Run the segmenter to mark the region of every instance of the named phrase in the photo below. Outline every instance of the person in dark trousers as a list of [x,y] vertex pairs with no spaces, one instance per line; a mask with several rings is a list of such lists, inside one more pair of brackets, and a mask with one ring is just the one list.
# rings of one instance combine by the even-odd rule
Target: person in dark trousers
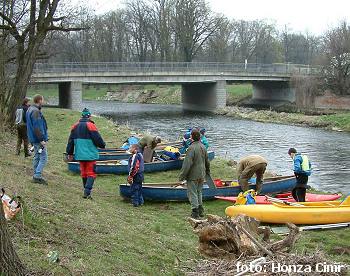
[[29,145],[27,132],[26,119],[26,114],[29,107],[29,98],[24,98],[22,102],[22,105],[17,108],[16,113],[16,117],[15,122],[17,130],[17,146],[16,151],[17,155],[20,155],[21,147],[23,142],[24,149],[24,153],[25,157],[27,157],[31,155],[29,151]]
[[288,151],[289,156],[293,159],[294,167],[294,173],[296,177],[296,185],[292,191],[292,195],[294,199],[298,202],[305,202],[305,198],[308,180],[308,178],[311,174],[311,164],[309,161],[308,157],[296,152],[298,151],[294,148],[290,148]]
[[142,193],[142,184],[144,180],[144,162],[142,153],[141,153],[138,145],[136,144],[131,145],[131,146],[129,150],[130,151],[132,155],[129,159],[128,166],[129,164],[129,174],[127,180],[130,185],[131,185],[130,190],[131,188],[131,197],[133,206],[136,207],[143,205],[144,201]]
[[75,160],[79,161],[80,165],[80,171],[84,189],[83,198],[87,199],[91,199],[91,193],[96,177],[95,168],[96,162],[99,158],[98,148],[105,148],[105,143],[98,131],[98,130],[95,124],[91,119],[91,115],[90,111],[86,108],[83,109],[81,119],[77,123],[72,126],[71,131],[66,149],[66,153],[69,155],[68,160],[73,160],[73,153]]
[[256,177],[256,193],[258,194],[260,193],[262,188],[263,176],[265,172],[267,165],[267,160],[264,158],[258,155],[249,155],[240,160],[238,164],[237,172],[239,185],[240,185],[243,192],[249,190],[249,185],[248,181],[255,173]]
[[210,174],[210,165],[206,148],[200,141],[201,136],[199,130],[194,128],[191,132],[191,138],[193,141],[187,150],[186,154],[179,177],[180,182],[186,180],[187,186],[187,193],[189,201],[190,201],[192,210],[191,217],[197,219],[204,216],[204,211],[202,197],[202,192],[203,186],[206,176]]
[[34,147],[33,169],[34,171],[33,178],[33,182],[36,183],[47,185],[47,181],[42,177],[43,170],[47,163],[48,157],[47,147],[48,137],[47,123],[44,116],[42,112],[42,107],[44,100],[43,95],[35,95],[33,98],[33,104],[28,109],[26,113],[26,118],[27,134],[30,141]]

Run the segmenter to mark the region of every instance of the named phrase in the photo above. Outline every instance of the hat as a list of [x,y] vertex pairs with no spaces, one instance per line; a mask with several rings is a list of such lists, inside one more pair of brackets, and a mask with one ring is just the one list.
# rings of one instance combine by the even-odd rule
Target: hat
[[295,148],[291,148],[288,150],[288,154],[291,155],[291,153],[297,153],[297,150]]
[[201,134],[203,134],[207,131],[206,130],[205,128],[201,128],[200,131]]
[[184,135],[184,139],[189,139],[191,134],[189,133],[185,133]]
[[157,143],[161,143],[161,137],[160,136],[156,136],[155,139],[155,140]]
[[81,115],[82,115],[83,118],[89,118],[91,116],[91,112],[86,108],[84,108]]

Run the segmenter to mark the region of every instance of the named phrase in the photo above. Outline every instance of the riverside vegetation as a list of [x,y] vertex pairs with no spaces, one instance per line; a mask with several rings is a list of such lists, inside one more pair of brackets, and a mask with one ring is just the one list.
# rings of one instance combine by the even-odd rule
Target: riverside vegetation
[[[10,194],[15,192],[23,198],[24,203],[23,214],[18,214],[15,220],[8,223],[15,247],[24,263],[35,274],[72,275],[131,275],[182,274],[181,265],[191,259],[201,260],[197,250],[198,241],[186,219],[189,211],[188,203],[146,203],[142,208],[134,208],[119,196],[118,185],[125,182],[126,176],[98,176],[93,192],[93,201],[82,200],[82,185],[80,177],[69,172],[62,158],[68,137],[70,126],[80,117],[80,113],[68,110],[46,108],[44,111],[48,122],[50,139],[48,146],[49,160],[45,175],[49,182],[48,187],[31,183],[31,159],[15,156],[15,135],[1,130],[0,139],[4,149],[0,151],[0,183]],[[340,229],[317,232],[303,232],[294,250],[301,252],[313,250],[317,248],[326,252],[332,260],[340,261],[350,264],[349,249],[350,229]],[[104,118],[93,117],[108,146],[119,146],[130,134],[131,130],[123,126],[116,125]],[[232,179],[236,177],[235,170],[228,161],[217,158],[210,164],[213,177],[227,178]],[[176,181],[179,171],[145,174],[145,182]],[[206,212],[222,216],[229,203],[221,201],[205,202]],[[46,255],[53,250],[59,252],[60,262],[51,264]]]

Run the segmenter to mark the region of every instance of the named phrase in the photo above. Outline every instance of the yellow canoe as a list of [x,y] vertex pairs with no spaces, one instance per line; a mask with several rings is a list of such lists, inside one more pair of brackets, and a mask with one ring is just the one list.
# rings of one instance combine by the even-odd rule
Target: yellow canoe
[[270,205],[239,205],[227,207],[225,211],[226,215],[230,217],[236,216],[240,214],[244,214],[257,219],[262,222],[269,223],[276,223],[278,224],[290,222],[296,224],[326,224],[335,223],[350,222],[350,195],[343,201],[308,202],[298,203],[303,206],[292,206],[281,203],[274,203]]

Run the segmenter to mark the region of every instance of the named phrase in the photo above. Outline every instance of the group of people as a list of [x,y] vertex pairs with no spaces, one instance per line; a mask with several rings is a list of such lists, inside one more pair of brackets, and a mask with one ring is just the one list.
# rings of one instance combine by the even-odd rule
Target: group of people
[[31,143],[34,151],[33,164],[33,177],[32,182],[47,185],[47,181],[42,177],[43,170],[47,163],[48,155],[47,151],[48,133],[47,123],[41,109],[44,102],[44,97],[41,95],[35,95],[33,98],[33,103],[31,106],[29,98],[24,98],[21,106],[18,107],[16,111],[16,117],[15,121],[18,135],[18,139],[16,153],[20,156],[22,141],[24,146],[24,153],[25,157],[31,156],[29,149],[29,143]]
[[[204,215],[202,196],[203,185],[210,174],[210,164],[207,151],[209,144],[205,135],[206,129],[191,128],[183,136],[181,152],[186,154],[179,177],[179,180],[186,184],[188,197],[192,210],[191,217],[198,218]],[[16,122],[18,134],[17,154],[20,154],[21,146],[23,140],[25,157],[30,156],[29,147],[29,141],[33,146],[34,150],[33,165],[33,182],[48,185],[42,174],[48,158],[47,148],[48,136],[48,130],[46,121],[42,111],[44,97],[36,94],[33,98],[33,104],[29,105],[29,99],[25,98],[21,106],[16,110]],[[72,126],[66,149],[69,161],[74,159],[80,163],[80,169],[83,186],[83,198],[91,199],[91,193],[96,177],[95,168],[96,162],[99,158],[98,148],[105,148],[106,145],[95,124],[91,119],[91,112],[84,107],[79,121]],[[132,204],[136,207],[141,206],[144,202],[142,195],[142,184],[144,180],[144,168],[145,158],[152,158],[157,145],[161,142],[161,138],[157,136],[146,135],[136,143],[131,144],[129,148],[131,155],[128,162],[129,170],[127,181],[131,186]],[[255,173],[256,177],[256,194],[262,193],[263,185],[263,177],[268,163],[266,159],[258,155],[249,155],[239,161],[237,169],[239,185],[244,193],[249,189],[249,180]],[[296,177],[296,185],[292,192],[294,199],[304,203],[308,179],[311,174],[311,165],[307,156],[301,154],[294,148],[290,148],[288,153],[294,162],[294,173]]]

